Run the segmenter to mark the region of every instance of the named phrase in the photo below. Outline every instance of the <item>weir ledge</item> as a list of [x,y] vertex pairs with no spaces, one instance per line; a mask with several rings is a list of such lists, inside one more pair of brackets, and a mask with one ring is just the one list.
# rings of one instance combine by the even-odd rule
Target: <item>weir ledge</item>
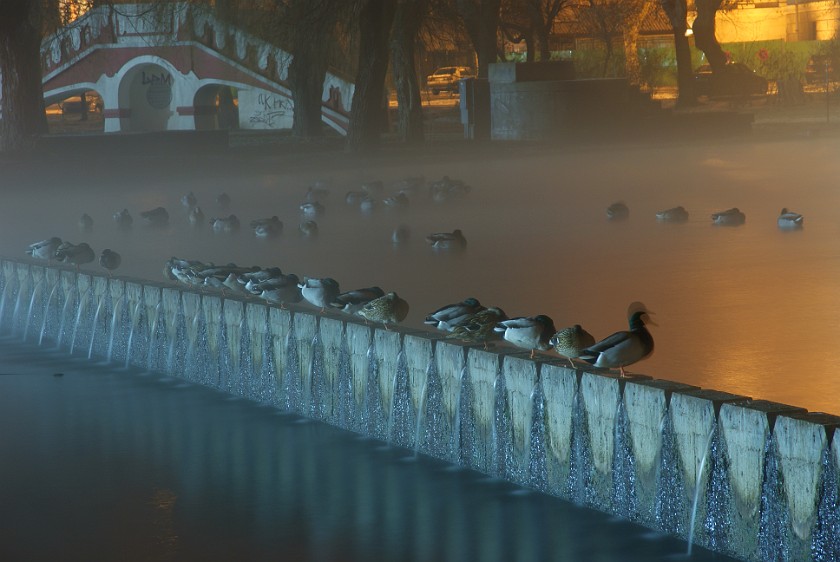
[[542,354],[533,358],[512,348],[471,346],[432,333],[395,327],[386,330],[346,315],[317,313],[307,306],[280,308],[255,299],[201,293],[166,284],[103,276],[7,259],[0,261],[0,329],[2,333],[70,353],[161,372],[382,440],[601,510],[743,560],[840,561],[839,417],[785,405],[638,375],[622,379],[611,373],[570,368],[567,363]]

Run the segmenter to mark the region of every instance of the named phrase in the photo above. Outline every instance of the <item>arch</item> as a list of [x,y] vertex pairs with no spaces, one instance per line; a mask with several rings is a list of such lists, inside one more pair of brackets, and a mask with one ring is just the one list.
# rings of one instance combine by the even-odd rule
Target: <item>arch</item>
[[166,60],[156,56],[140,56],[126,63],[115,76],[119,83],[117,97],[118,103],[117,114],[120,123],[119,130],[126,131],[161,131],[171,129],[171,121],[176,114],[177,100],[179,94],[179,80],[180,74],[174,66]]
[[195,126],[195,130],[231,129],[239,128],[239,118],[237,94],[237,87],[222,83],[208,83],[201,86],[196,90],[193,101]]
[[47,116],[48,125],[51,132],[64,132],[67,126],[76,127],[73,122],[84,122],[83,130],[87,132],[104,132],[104,122],[103,115],[104,103],[102,94],[94,84],[88,83],[81,83],[49,91],[44,93],[44,99]]

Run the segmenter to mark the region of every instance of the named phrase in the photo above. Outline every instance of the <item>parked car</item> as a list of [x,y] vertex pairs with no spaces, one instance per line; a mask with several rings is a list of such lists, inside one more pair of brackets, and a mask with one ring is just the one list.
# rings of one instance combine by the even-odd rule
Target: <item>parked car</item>
[[442,91],[457,92],[459,87],[459,81],[464,78],[473,77],[475,74],[471,68],[463,66],[440,67],[426,78],[427,87],[436,95]]
[[743,63],[732,62],[727,64],[718,74],[713,73],[710,65],[706,64],[697,68],[694,74],[695,92],[699,95],[705,95],[711,97],[731,97],[761,95],[766,95],[768,87],[767,79],[757,74]]
[[807,64],[805,74],[807,84],[821,84],[827,82],[836,82],[838,77],[835,72],[832,57],[825,55],[812,55]]

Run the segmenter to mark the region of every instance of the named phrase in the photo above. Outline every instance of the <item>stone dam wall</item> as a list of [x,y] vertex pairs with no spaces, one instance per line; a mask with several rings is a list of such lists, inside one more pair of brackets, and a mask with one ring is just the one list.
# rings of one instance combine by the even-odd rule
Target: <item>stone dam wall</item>
[[434,333],[369,325],[349,315],[318,314],[310,307],[279,308],[257,299],[229,298],[156,283],[101,276],[4,259],[0,263],[0,332],[42,345],[60,348],[75,356],[87,356],[164,373],[334,425],[582,504],[745,560],[840,561],[840,507],[838,497],[839,417],[780,404],[638,375],[622,379],[608,372],[573,369],[556,357],[536,356],[503,346],[468,346]]

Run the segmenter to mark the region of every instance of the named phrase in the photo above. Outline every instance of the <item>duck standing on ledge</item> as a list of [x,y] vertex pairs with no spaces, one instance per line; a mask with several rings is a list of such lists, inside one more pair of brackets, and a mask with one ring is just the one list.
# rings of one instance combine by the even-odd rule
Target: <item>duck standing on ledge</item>
[[571,367],[575,368],[572,359],[580,357],[584,350],[596,344],[596,342],[593,336],[578,324],[573,326],[564,328],[555,333],[549,341],[550,345],[561,355],[568,359]]
[[624,367],[635,363],[649,356],[654,351],[654,341],[645,324],[645,316],[650,324],[656,325],[649,319],[649,313],[642,303],[632,303],[628,310],[629,320],[629,330],[616,332],[582,351],[579,358],[597,367],[604,368],[620,368],[620,377],[626,377]]
[[501,321],[496,326],[494,330],[502,335],[503,339],[518,347],[531,350],[531,359],[537,349],[544,351],[551,349],[549,342],[550,338],[557,332],[552,319],[544,314],[530,317],[519,317]]

